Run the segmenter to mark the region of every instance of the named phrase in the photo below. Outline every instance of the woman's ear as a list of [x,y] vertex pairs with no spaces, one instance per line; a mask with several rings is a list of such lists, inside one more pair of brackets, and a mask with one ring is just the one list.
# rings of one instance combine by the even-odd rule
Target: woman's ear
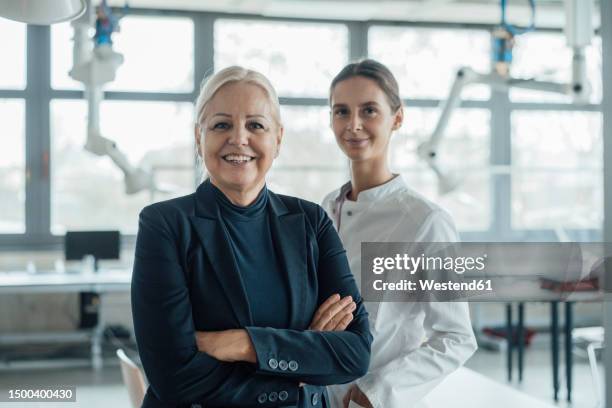
[[279,126],[279,130],[277,138],[276,150],[274,158],[277,158],[279,154],[280,150],[280,148],[284,134],[284,128],[281,124],[281,126]]
[[400,106],[394,116],[394,121],[392,129],[394,130],[398,130],[402,126],[404,115],[403,106]]
[[200,131],[201,133],[201,128],[197,123],[194,127],[194,135],[197,153],[202,159],[201,142],[201,138]]

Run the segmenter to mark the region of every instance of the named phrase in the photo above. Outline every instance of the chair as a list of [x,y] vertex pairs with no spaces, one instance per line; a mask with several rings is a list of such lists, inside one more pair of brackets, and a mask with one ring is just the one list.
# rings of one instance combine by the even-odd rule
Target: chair
[[581,343],[586,345],[586,351],[590,366],[595,390],[598,400],[598,408],[603,404],[603,396],[600,376],[597,366],[597,362],[595,350],[600,349],[604,347],[604,327],[586,327],[584,328],[577,328],[572,330],[572,337],[574,342]]
[[143,373],[140,369],[125,353],[123,349],[117,349],[116,354],[120,361],[120,363],[123,381],[127,388],[130,399],[133,407],[137,408],[141,407],[146,391],[146,385]]

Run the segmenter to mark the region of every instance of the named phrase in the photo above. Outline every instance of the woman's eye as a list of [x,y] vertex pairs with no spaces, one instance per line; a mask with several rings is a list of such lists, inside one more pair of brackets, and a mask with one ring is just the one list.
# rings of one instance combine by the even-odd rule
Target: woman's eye
[[213,130],[225,130],[229,128],[230,127],[228,123],[224,122],[221,122],[214,124],[212,127]]
[[364,108],[364,113],[369,116],[374,115],[377,113],[376,109],[371,107],[368,107]]
[[348,114],[348,111],[345,109],[338,109],[334,111],[334,115],[339,116],[344,116]]
[[255,122],[253,122],[249,124],[249,127],[256,130],[262,130],[266,128],[260,123],[256,122]]

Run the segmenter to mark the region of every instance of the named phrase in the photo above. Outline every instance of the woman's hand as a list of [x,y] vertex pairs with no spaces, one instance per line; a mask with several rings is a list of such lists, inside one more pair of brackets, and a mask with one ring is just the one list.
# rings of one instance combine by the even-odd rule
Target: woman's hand
[[373,408],[373,407],[368,398],[358,387],[357,385],[352,385],[345,395],[343,399],[343,408],[348,408],[349,404],[351,400],[365,408]]
[[231,362],[243,361],[247,362],[256,363],[257,360],[255,350],[249,335],[245,329],[233,329],[221,331],[196,331],[196,342],[199,351],[206,353],[220,361]]
[[345,330],[353,319],[353,312],[356,308],[356,305],[351,296],[347,296],[342,299],[339,294],[334,294],[319,306],[309,327],[310,330],[323,331],[341,331]]

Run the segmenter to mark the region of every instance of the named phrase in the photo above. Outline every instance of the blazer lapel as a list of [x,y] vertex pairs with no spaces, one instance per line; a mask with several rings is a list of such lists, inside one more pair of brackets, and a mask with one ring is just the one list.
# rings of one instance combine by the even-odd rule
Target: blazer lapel
[[240,327],[253,326],[252,316],[243,282],[239,273],[233,253],[230,246],[229,239],[221,222],[219,214],[219,210],[210,181],[206,180],[198,189],[196,193],[196,207],[195,216],[190,216],[191,222],[212,265],[213,270],[222,286]]
[[305,301],[304,283],[307,279],[306,250],[306,234],[304,213],[291,213],[277,195],[269,191],[270,197],[270,204],[272,208],[271,221],[271,231],[277,253],[281,262],[280,267],[286,274],[289,287],[289,294],[291,308],[290,313],[291,319],[290,328],[302,328],[304,324],[308,324],[301,311]]

